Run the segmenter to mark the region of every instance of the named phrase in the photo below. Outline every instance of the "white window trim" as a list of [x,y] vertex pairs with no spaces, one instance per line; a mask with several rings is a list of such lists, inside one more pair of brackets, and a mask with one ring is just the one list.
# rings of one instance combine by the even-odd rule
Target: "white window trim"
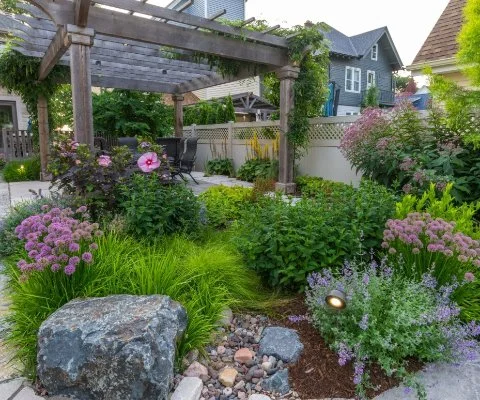
[[[371,60],[377,61],[378,59],[378,44],[376,44],[372,46],[371,53]],[[375,48],[375,52],[374,50]]]
[[[360,93],[361,91],[361,70],[362,69],[353,67],[347,66],[345,70],[345,92],[354,93]],[[351,90],[347,89],[347,74],[348,70],[352,70],[352,80],[351,78],[352,84],[352,88]],[[355,72],[357,72],[358,70],[359,82],[358,80],[359,85],[359,89],[358,90],[354,90],[355,84],[354,86],[355,80]]]
[[[366,84],[366,88],[368,89],[372,86],[377,86],[376,77],[376,72],[371,70],[367,70]],[[369,86],[369,82],[368,80],[369,74],[373,74],[373,85]]]

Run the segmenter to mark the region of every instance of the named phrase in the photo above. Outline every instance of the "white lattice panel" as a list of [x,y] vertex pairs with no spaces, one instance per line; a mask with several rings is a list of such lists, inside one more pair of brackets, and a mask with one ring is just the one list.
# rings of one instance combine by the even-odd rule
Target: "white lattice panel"
[[240,139],[238,140],[247,139],[252,139],[256,133],[259,140],[270,139],[275,139],[277,135],[280,131],[278,126],[267,126],[265,127],[243,127],[234,129],[234,139]]
[[200,140],[210,140],[208,141],[217,140],[228,140],[228,128],[209,128],[203,129],[197,127],[193,133],[191,128],[184,130],[184,137],[196,136]]
[[351,125],[351,122],[343,122],[341,123],[319,123],[311,124],[309,130],[310,140],[339,140],[343,138],[345,129]]

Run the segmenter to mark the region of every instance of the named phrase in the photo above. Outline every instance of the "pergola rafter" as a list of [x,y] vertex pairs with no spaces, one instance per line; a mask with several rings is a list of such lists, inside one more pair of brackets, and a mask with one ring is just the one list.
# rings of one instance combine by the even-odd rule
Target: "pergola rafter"
[[[27,13],[15,16],[0,14],[0,31],[6,31],[16,36],[15,49],[27,56],[42,58],[38,74],[39,80],[45,79],[56,64],[70,65],[75,131],[77,141],[93,146],[93,127],[91,89],[92,85],[172,94],[175,106],[176,134],[180,136],[183,117],[182,104],[184,93],[278,70],[282,89],[281,124],[283,138],[288,130],[288,115],[293,105],[293,82],[299,71],[292,66],[288,56],[288,39],[270,34],[277,26],[261,32],[221,24],[215,20],[226,13],[224,9],[207,19],[150,4],[145,0],[101,0],[93,2],[89,0],[27,0],[29,4],[18,4]],[[280,141],[285,148],[280,150],[280,182],[284,191],[291,188],[293,164],[292,153],[286,140]],[[234,76],[223,75],[206,60],[199,60],[199,53],[236,61],[243,64]],[[48,125],[45,99],[38,99],[42,170],[46,168]]]

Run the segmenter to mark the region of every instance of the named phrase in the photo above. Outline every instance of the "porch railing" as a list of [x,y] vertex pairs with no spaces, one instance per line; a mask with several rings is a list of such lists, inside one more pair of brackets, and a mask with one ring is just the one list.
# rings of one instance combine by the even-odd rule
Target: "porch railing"
[[12,131],[4,129],[0,131],[0,152],[6,161],[30,158],[37,153],[34,145],[32,133],[25,130]]

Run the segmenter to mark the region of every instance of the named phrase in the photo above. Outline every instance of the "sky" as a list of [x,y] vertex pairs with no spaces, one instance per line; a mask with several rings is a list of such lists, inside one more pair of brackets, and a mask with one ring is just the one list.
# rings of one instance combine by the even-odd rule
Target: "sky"
[[[425,40],[448,3],[449,0],[404,0],[400,1],[383,0],[253,0],[246,0],[246,18],[254,17],[267,20],[271,26],[278,24],[285,27],[301,24],[308,20],[315,22],[325,22],[336,29],[349,36],[375,29],[383,26],[387,26],[402,60],[405,66],[410,65]],[[150,3],[162,6],[169,4],[172,0],[149,0]]]

